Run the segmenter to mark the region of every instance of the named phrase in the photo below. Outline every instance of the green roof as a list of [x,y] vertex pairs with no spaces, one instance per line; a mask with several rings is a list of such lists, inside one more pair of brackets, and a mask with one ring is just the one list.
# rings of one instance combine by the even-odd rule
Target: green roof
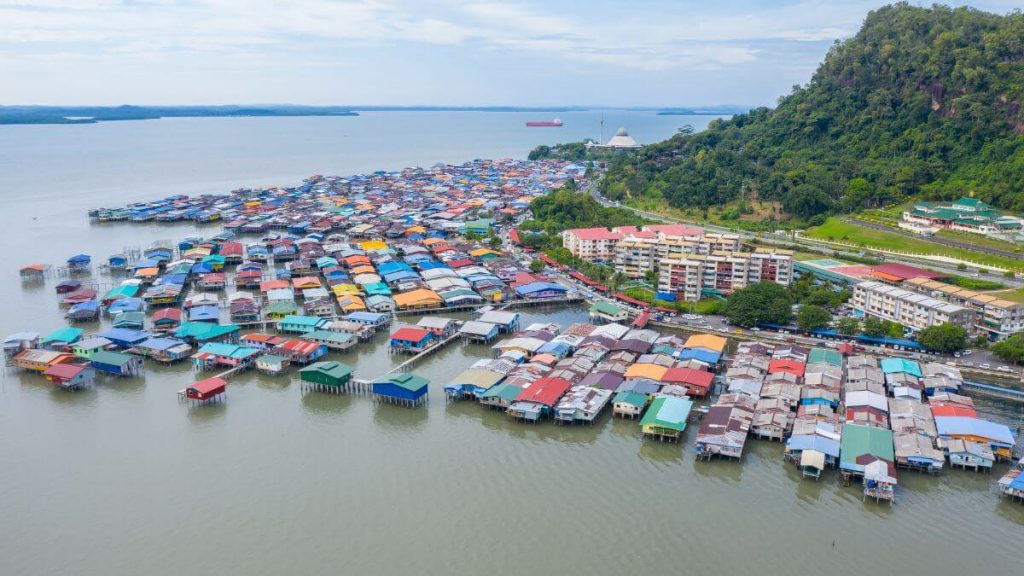
[[191,338],[197,340],[206,340],[226,335],[238,331],[239,327],[233,324],[223,325],[214,324],[206,322],[183,322],[175,332],[175,337],[180,338]]
[[105,350],[95,351],[90,357],[89,360],[96,363],[121,366],[138,357],[123,353]]
[[198,351],[198,353],[205,353],[237,359],[243,359],[258,353],[260,349],[232,344],[211,342],[203,345]]
[[351,341],[354,337],[351,335],[352,334],[319,329],[311,332],[303,336],[303,338],[334,343],[341,344]]
[[314,327],[323,323],[325,319],[316,316],[287,315],[279,321],[279,324],[288,324],[302,326]]
[[324,361],[312,364],[300,370],[300,378],[304,381],[332,385],[336,385],[346,383],[353,372],[353,368],[345,363],[334,361]]
[[401,373],[387,376],[374,381],[375,384],[380,384],[389,383],[414,392],[418,391],[430,383],[427,379],[411,373]]
[[852,424],[845,424],[842,429],[841,448],[841,464],[848,465],[863,467],[856,464],[856,458],[865,455],[871,455],[890,462],[894,462],[893,434],[891,430],[871,426]]
[[628,403],[639,407],[643,407],[647,403],[648,395],[630,391],[624,391],[616,394],[613,400],[613,403]]
[[682,432],[685,428],[692,405],[691,401],[684,398],[669,396],[658,396],[653,401],[641,420],[640,425],[645,428],[650,426]]
[[592,313],[596,313],[614,316],[621,314],[624,310],[624,309],[614,304],[601,300],[599,300],[592,305],[589,310]]
[[121,285],[113,288],[106,293],[103,298],[104,300],[111,299],[116,299],[135,296],[139,289],[138,285],[126,284],[128,285]]
[[286,357],[274,354],[263,354],[256,360],[259,362],[272,363],[276,364],[280,364],[289,359]]
[[807,364],[822,363],[827,363],[838,367],[842,367],[842,356],[838,351],[834,350],[818,348],[812,348],[809,353],[807,360]]
[[270,303],[267,307],[267,313],[273,314],[275,313],[280,314],[293,312],[297,310],[297,307],[294,301],[288,300],[278,300]]
[[59,342],[72,343],[82,336],[83,330],[79,328],[65,327],[53,331],[39,341],[43,344],[54,342]]
[[497,397],[510,402],[515,400],[515,399],[523,390],[523,388],[507,383],[503,383],[492,387],[482,394],[481,393],[481,398],[488,398]]

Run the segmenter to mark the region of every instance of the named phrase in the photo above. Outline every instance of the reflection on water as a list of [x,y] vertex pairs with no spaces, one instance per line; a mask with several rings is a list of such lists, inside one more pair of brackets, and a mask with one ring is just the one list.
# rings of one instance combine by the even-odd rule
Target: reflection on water
[[308,413],[319,416],[339,416],[347,412],[352,405],[354,398],[347,394],[339,394],[320,392],[310,390],[308,391],[303,391],[301,397],[301,405]]

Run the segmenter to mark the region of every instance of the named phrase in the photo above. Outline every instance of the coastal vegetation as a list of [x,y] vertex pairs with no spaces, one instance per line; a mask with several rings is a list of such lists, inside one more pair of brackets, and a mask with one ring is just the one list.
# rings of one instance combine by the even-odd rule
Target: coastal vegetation
[[953,198],[973,192],[979,198],[1005,209],[1024,210],[1024,197],[1018,192],[1024,184],[1024,96],[1024,42],[1024,14],[1017,12],[1002,16],[967,8],[921,8],[901,3],[870,12],[857,35],[833,47],[807,85],[797,86],[772,109],[762,108],[711,123],[707,130],[692,134],[678,134],[663,142],[612,159],[600,189],[608,198],[625,201],[655,200],[676,208],[721,206],[731,202],[776,201],[790,218],[816,225],[822,215],[890,205],[910,197]]
[[1019,332],[1012,335],[1008,338],[992,345],[991,349],[994,354],[1004,361],[1016,363],[1024,363],[1024,332]]

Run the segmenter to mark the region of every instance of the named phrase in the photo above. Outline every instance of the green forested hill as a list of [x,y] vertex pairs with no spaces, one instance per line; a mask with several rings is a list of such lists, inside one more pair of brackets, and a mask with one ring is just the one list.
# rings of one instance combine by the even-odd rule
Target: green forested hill
[[870,13],[855,37],[834,45],[806,87],[797,87],[772,110],[763,108],[712,123],[705,132],[678,135],[611,162],[602,192],[613,198],[640,197],[663,199],[674,207],[709,207],[743,198],[780,201],[785,211],[803,217],[885,204],[913,195],[954,197],[968,193],[1007,209],[1024,210],[1024,16],[1019,11],[1003,17],[967,8],[920,8],[898,3]]

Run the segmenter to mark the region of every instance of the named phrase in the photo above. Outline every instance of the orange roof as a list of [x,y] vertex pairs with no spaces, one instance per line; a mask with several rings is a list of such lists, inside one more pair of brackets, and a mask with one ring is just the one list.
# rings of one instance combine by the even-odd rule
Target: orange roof
[[684,346],[687,348],[703,348],[718,352],[723,352],[727,342],[725,338],[709,334],[695,334],[688,338]]
[[295,288],[300,289],[321,287],[321,283],[319,279],[315,277],[300,277],[292,279],[292,284]]
[[625,379],[636,378],[647,378],[657,381],[661,381],[668,369],[667,367],[654,364],[644,363],[638,363],[630,366],[626,371],[624,375]]
[[872,275],[880,279],[893,282],[899,282],[905,279],[902,277],[876,270],[872,271]]
[[392,297],[398,307],[404,307],[428,304],[435,303],[439,304],[443,301],[438,294],[432,290],[426,289],[418,289],[407,292],[393,295]]

